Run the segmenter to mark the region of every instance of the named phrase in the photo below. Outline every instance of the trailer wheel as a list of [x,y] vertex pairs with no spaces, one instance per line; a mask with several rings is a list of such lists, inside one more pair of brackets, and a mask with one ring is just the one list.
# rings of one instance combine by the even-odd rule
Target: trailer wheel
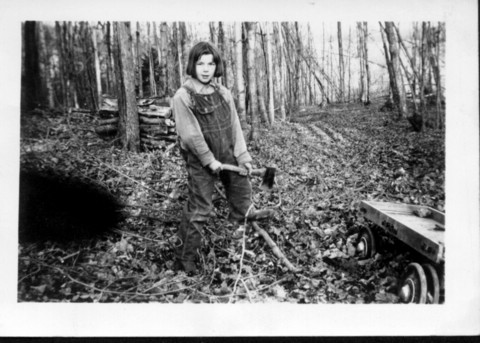
[[424,270],[420,264],[416,263],[410,263],[407,267],[401,282],[400,284],[399,293],[400,300],[404,303],[408,303],[425,304],[427,297],[427,278]]
[[366,259],[370,258],[374,256],[377,250],[377,244],[375,235],[370,228],[364,228],[361,233],[356,247],[358,255],[361,259]]
[[422,266],[425,272],[427,284],[427,303],[435,304],[439,304],[440,294],[440,284],[438,274],[435,268],[430,264],[423,264]]

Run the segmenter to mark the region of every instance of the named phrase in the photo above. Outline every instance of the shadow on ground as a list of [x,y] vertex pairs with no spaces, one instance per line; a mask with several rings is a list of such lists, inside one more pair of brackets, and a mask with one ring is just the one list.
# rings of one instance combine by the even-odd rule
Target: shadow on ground
[[115,227],[121,219],[121,206],[114,196],[97,185],[85,181],[79,178],[66,177],[50,171],[42,171],[30,170],[21,172],[20,177],[19,216],[19,242],[44,241],[49,240],[62,242],[95,237]]

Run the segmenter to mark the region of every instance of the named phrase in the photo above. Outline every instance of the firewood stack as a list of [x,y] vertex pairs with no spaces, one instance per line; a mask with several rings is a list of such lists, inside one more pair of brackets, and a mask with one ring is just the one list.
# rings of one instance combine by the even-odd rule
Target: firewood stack
[[[139,99],[137,102],[139,119],[140,137],[140,143],[144,148],[155,149],[162,146],[164,141],[168,141],[175,142],[177,138],[176,134],[175,125],[172,115],[172,111],[167,100],[160,98],[149,98],[147,99]],[[114,98],[104,97],[101,108],[98,113],[99,117],[98,124],[95,130],[98,135],[106,138],[111,137],[116,135],[118,130],[119,115],[118,110],[118,101]]]
[[95,128],[95,132],[101,137],[105,137],[106,138],[114,136],[117,134],[119,118],[118,107],[118,100],[114,98],[104,97],[102,99],[102,104],[98,112],[99,117],[98,124]]
[[147,148],[157,148],[162,145],[162,141],[170,141],[175,142],[177,138],[176,136],[175,123],[172,117],[172,111],[168,103],[159,99],[142,99],[138,101],[138,107],[140,131],[141,145]]

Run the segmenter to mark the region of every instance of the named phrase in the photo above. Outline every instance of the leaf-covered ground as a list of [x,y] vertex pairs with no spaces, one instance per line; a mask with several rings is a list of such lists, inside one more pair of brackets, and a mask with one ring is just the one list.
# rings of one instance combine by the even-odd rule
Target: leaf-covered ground
[[[291,263],[302,270],[293,274],[275,257],[263,238],[250,229],[244,241],[233,241],[225,228],[228,209],[219,183],[214,214],[205,229],[199,275],[193,277],[172,270],[174,248],[178,242],[175,235],[186,196],[186,171],[177,146],[167,142],[161,150],[133,154],[117,149],[112,142],[100,139],[93,131],[96,118],[86,113],[38,113],[22,117],[21,168],[25,173],[46,176],[45,187],[30,186],[28,199],[37,199],[34,206],[21,205],[37,210],[28,231],[20,234],[18,289],[18,301],[53,302],[127,302],[218,303],[267,302],[322,303],[398,303],[397,284],[405,266],[415,257],[408,248],[383,236],[383,247],[372,259],[360,260],[356,254],[356,242],[361,228],[372,225],[359,214],[358,205],[361,200],[378,200],[427,205],[443,211],[445,199],[444,131],[413,132],[407,121],[393,121],[391,113],[378,112],[378,106],[343,105],[326,108],[304,108],[289,122],[275,124],[275,128],[262,131],[258,143],[250,148],[257,166],[277,167],[276,183],[272,192],[260,189],[260,179],[252,179],[256,207],[276,207],[276,215],[268,221],[260,223]],[[105,189],[115,197],[102,203],[96,200],[105,196]],[[77,183],[65,192],[55,192],[55,188],[65,188],[67,183]],[[55,217],[48,221],[39,219],[43,212]],[[113,221],[100,225],[102,218],[109,216]],[[68,196],[80,194],[78,203]],[[98,187],[98,194],[84,190]],[[114,227],[105,232],[107,224]]]

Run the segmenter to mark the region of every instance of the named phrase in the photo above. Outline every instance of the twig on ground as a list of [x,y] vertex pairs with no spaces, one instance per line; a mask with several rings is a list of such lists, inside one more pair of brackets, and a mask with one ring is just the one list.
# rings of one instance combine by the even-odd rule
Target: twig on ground
[[271,238],[265,230],[259,227],[257,223],[253,220],[252,225],[255,229],[265,240],[271,249],[275,256],[279,258],[281,262],[283,262],[288,269],[293,272],[296,273],[301,271],[301,268],[296,267],[290,262],[277,245]]

